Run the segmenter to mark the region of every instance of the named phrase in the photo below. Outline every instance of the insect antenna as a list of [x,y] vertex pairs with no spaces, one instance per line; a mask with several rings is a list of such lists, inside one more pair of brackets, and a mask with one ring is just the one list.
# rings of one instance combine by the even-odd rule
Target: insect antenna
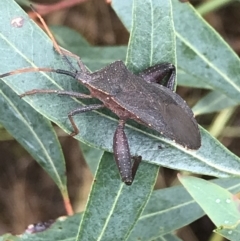
[[49,29],[43,18],[41,16],[31,4],[30,6],[31,8],[39,19],[46,31],[48,35],[51,39],[53,43],[54,49],[61,55],[67,64],[68,62],[68,64],[73,71],[72,72],[70,71],[60,69],[44,68],[36,68],[32,67],[20,69],[14,71],[8,72],[4,74],[0,75],[0,79],[1,78],[17,74],[21,73],[34,72],[54,72],[60,74],[67,75],[72,77],[75,78],[78,71],[73,65],[66,55],[72,56],[72,57],[76,58],[80,67],[83,71],[87,71],[86,68],[82,62],[81,62],[79,57],[64,49],[59,46],[56,41],[53,35]]
[[70,67],[74,72],[78,72],[78,71],[73,65],[69,59],[67,58],[66,54],[73,57],[77,58],[79,61],[79,57],[62,48],[58,45],[56,40],[48,27],[45,21],[33,6],[34,5],[30,5],[30,6],[32,10],[36,15],[42,24],[45,30],[52,41],[53,43],[54,48],[60,55]]

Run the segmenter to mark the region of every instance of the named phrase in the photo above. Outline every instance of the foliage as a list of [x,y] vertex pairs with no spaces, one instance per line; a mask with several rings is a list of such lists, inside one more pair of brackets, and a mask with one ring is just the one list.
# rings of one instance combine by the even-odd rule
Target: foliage
[[[239,169],[240,159],[228,150],[205,130],[201,127],[202,147],[197,151],[187,150],[164,138],[157,133],[130,121],[126,129],[132,154],[142,155],[144,161],[140,166],[133,185],[129,187],[121,183],[112,155],[112,139],[117,123],[116,117],[107,111],[96,111],[75,117],[76,123],[81,132],[76,138],[90,146],[104,151],[96,159],[99,163],[86,209],[81,218],[78,214],[63,221],[59,220],[47,231],[34,235],[24,234],[18,237],[5,234],[0,240],[105,240],[179,240],[172,232],[192,222],[207,213],[219,229],[221,234],[232,240],[240,240],[236,232],[223,232],[224,229],[237,230],[239,211],[235,206],[234,197],[228,191],[235,193],[240,191],[239,179],[240,173]],[[214,103],[210,106],[206,106],[206,100],[200,100],[193,110],[200,114],[221,110],[227,106],[236,106],[240,101],[240,77],[239,58],[222,39],[201,17],[188,3],[181,3],[175,0],[151,0],[145,1],[113,0],[111,5],[131,34],[128,46],[114,47],[92,47],[73,31],[62,27],[52,30],[57,37],[69,37],[61,45],[79,55],[90,70],[98,69],[117,59],[125,60],[129,69],[136,72],[160,62],[170,62],[177,65],[179,84],[212,89],[207,100]],[[64,96],[46,95],[37,95],[20,99],[17,95],[33,89],[58,89],[86,92],[85,88],[70,78],[52,73],[37,72],[10,76],[1,80],[0,103],[0,122],[26,149],[46,171],[58,186],[64,198],[68,196],[66,187],[65,164],[60,146],[48,120],[55,123],[68,133],[72,132],[71,127],[66,114],[80,105],[87,105],[89,101],[72,99]],[[0,5],[0,37],[1,59],[0,72],[3,73],[25,67],[51,67],[55,69],[66,69],[66,63],[52,48],[52,43],[43,31],[37,27],[13,0],[1,0]],[[180,186],[154,191],[153,189],[159,166],[217,177],[216,184],[206,185],[201,180],[180,178],[190,195]],[[218,199],[231,201],[231,213],[227,219],[218,219],[219,213],[209,211],[209,199],[199,198],[196,194],[200,189],[213,203]],[[21,28],[12,27],[10,23],[16,16],[20,16],[25,20]],[[220,215],[226,207],[226,202],[219,202]],[[213,102],[217,92],[219,97],[219,101]],[[158,145],[163,147],[160,151]]]

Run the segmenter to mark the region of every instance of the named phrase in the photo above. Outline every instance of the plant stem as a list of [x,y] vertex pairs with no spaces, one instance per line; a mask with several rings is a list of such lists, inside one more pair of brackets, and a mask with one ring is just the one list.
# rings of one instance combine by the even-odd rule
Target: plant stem
[[73,211],[73,210],[69,197],[67,190],[66,190],[62,192],[63,199],[65,208],[67,213],[70,217],[71,214],[72,216],[74,212]]

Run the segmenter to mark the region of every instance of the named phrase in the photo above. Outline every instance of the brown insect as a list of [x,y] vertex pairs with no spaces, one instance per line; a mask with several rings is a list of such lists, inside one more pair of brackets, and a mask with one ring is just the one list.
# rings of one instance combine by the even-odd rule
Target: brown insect
[[[90,95],[76,92],[61,90],[41,90],[37,89],[26,92],[19,96],[22,97],[39,93],[52,93],[69,96],[82,99],[93,98],[100,100],[103,104],[93,104],[86,106],[82,106],[68,113],[68,117],[73,127],[72,136],[77,135],[79,131],[72,116],[89,111],[100,109],[106,107],[116,114],[120,119],[113,138],[113,150],[116,162],[122,179],[127,185],[131,185],[142,157],[131,157],[128,141],[124,129],[127,120],[131,119],[152,129],[158,132],[162,135],[189,149],[198,149],[201,144],[201,140],[198,125],[191,110],[183,99],[173,91],[175,79],[175,66],[170,63],[166,63],[158,64],[147,69],[137,75],[130,72],[122,61],[116,61],[96,72],[90,73],[82,62],[78,56],[71,55],[76,58],[80,69],[73,72],[60,69],[42,68],[31,68],[15,71],[0,75],[0,78],[19,73],[38,71],[54,72],[60,74],[71,76],[81,84],[88,88]],[[55,48],[66,60],[72,66],[65,54],[69,53],[60,49],[46,25],[44,25],[53,41]],[[133,158],[134,164],[131,163]]]

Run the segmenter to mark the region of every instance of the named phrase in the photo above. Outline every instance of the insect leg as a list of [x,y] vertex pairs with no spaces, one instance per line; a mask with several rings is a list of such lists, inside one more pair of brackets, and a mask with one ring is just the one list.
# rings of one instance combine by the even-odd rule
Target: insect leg
[[[47,94],[55,93],[59,95],[65,95],[77,98],[92,98],[91,95],[82,94],[82,93],[68,91],[54,90],[45,90],[35,89],[30,91],[29,91],[22,94],[20,97],[24,97],[29,95],[33,95],[39,93],[49,93]],[[79,132],[79,130],[74,121],[73,118],[74,115],[85,112],[102,108],[105,106],[102,104],[92,104],[92,105],[81,107],[72,111],[68,113],[68,117],[74,130],[70,135],[73,136],[77,135]]]
[[65,58],[69,65],[71,65],[73,67],[70,61],[67,57],[66,55],[70,56],[76,59],[79,67],[80,67],[81,71],[87,74],[90,74],[91,73],[86,67],[83,62],[82,62],[80,57],[70,52],[69,51],[62,48],[61,49],[62,53],[66,54],[62,57],[66,57]]
[[77,59],[77,62],[80,68],[84,73],[89,74],[90,74],[90,72],[83,63],[80,58],[79,56]]
[[133,159],[135,159],[133,166],[131,161],[132,157],[131,156],[128,141],[125,132],[124,133],[125,120],[120,119],[116,130],[114,135],[113,142],[113,149],[116,162],[123,182],[127,185],[131,185],[133,181],[139,164],[141,160],[141,157],[133,157]]
[[142,157],[140,156],[133,156],[132,158],[134,161],[132,168],[132,175],[134,181],[134,178],[140,163],[142,161]]
[[143,72],[139,73],[139,76],[143,77],[147,82],[153,83],[157,83],[166,87],[174,91],[174,86],[176,75],[176,70],[174,65],[170,63],[161,63],[163,64],[158,64],[149,68],[145,69]]
[[90,74],[90,72],[86,67],[81,60],[82,59],[78,56],[66,50],[61,47],[60,46],[62,53],[66,54],[64,55],[63,56],[68,63],[71,67],[72,69],[76,70],[73,66],[71,62],[67,57],[66,55],[70,56],[76,59],[78,64],[78,65],[83,72],[87,74]]
[[104,107],[104,105],[102,104],[93,104],[91,105],[90,105],[78,108],[68,113],[68,117],[70,121],[73,128],[73,132],[69,135],[73,136],[77,135],[79,132],[79,130],[74,121],[73,116],[78,114],[90,111],[99,109]]
[[60,95],[66,95],[71,97],[80,98],[92,98],[92,96],[90,95],[85,94],[76,92],[69,91],[55,90],[36,89],[32,89],[34,90],[28,91],[18,96],[22,97],[21,98],[26,96],[33,95],[40,93],[40,94],[45,93],[49,94],[54,93]]

